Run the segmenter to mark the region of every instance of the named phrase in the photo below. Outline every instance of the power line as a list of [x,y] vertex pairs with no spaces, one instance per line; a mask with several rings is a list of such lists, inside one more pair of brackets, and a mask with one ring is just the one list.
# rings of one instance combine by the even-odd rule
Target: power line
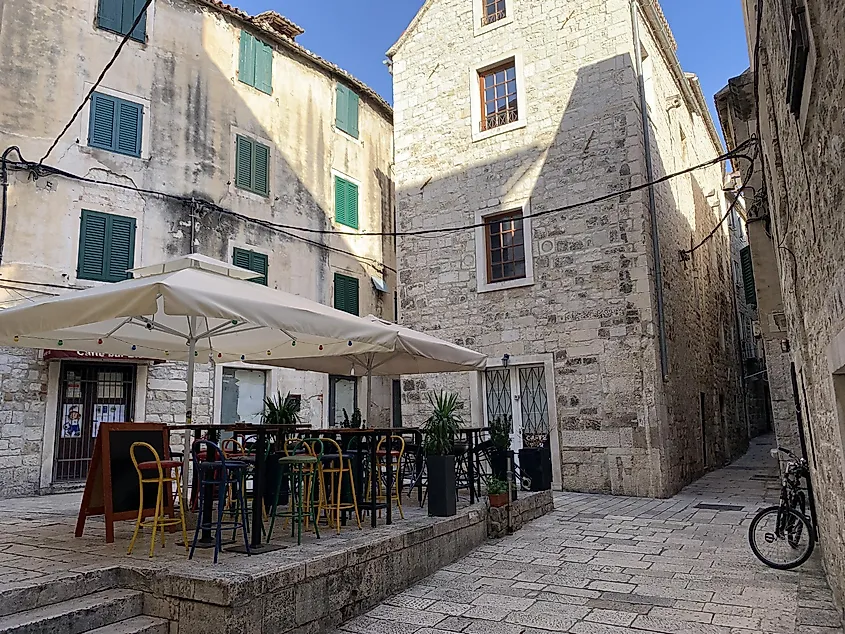
[[[448,227],[403,231],[359,232],[339,231],[335,229],[321,229],[271,222],[250,217],[204,200],[153,190],[81,176],[53,167],[25,162],[11,164],[14,168],[31,171],[35,177],[53,174],[80,181],[128,190],[143,194],[153,195],[192,204],[248,222],[283,232],[297,232],[320,235],[336,235],[350,237],[405,237],[441,235],[487,226],[484,222]],[[752,162],[756,159],[743,152],[757,142],[755,136],[738,146],[732,151],[705,162],[626,189],[616,191],[594,198],[529,214],[524,218],[536,218],[567,211],[604,202],[626,194],[638,192],[687,174],[736,158],[743,158]],[[310,241],[311,243],[330,250],[339,250],[319,242]],[[376,261],[343,250],[339,251],[364,260]],[[287,234],[298,239],[309,240],[301,235]]]
[[53,142],[38,164],[41,166],[55,148],[60,140],[72,125],[104,78],[106,74],[114,64],[135,29],[139,24],[147,9],[151,4],[153,0],[147,0],[119,44],[112,57],[106,65],[84,99],[77,108],[71,118]]

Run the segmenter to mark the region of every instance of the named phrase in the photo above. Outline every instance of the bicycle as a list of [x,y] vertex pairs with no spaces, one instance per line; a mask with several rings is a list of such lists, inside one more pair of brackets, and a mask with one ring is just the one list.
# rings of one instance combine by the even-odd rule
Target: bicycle
[[811,556],[815,543],[815,532],[811,522],[806,515],[807,496],[801,486],[801,478],[809,482],[809,469],[807,461],[784,448],[772,449],[771,454],[776,457],[780,451],[792,459],[788,464],[783,478],[779,504],[762,509],[756,515],[750,524],[748,536],[751,548],[757,558],[770,567],[781,570],[791,569],[801,565]]

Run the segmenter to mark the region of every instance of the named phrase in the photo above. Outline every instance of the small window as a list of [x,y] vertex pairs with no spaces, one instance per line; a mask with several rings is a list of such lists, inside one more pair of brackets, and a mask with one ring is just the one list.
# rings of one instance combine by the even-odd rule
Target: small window
[[334,274],[334,308],[355,315],[359,315],[359,282],[357,278],[338,273]]
[[141,156],[143,118],[143,105],[100,93],[94,93],[91,98],[90,108],[88,146],[137,157]]
[[[130,29],[136,18],[145,5],[145,0],[99,0],[97,19],[97,26],[102,29],[123,35],[129,33]],[[146,33],[146,12],[132,32],[131,38],[141,42],[145,41]]]
[[483,13],[481,21],[481,25],[484,26],[491,24],[506,17],[506,0],[481,0],[483,4]]
[[757,307],[756,289],[751,252],[751,246],[746,246],[740,252],[740,256],[742,275],[742,280],[744,288],[746,304]]
[[344,132],[357,139],[359,136],[358,121],[359,117],[359,98],[356,93],[342,84],[338,83],[336,93],[336,127]]
[[128,279],[131,275],[128,270],[134,267],[134,255],[136,220],[132,218],[82,209],[78,257],[77,278],[107,282],[117,282]]
[[488,283],[502,282],[526,277],[526,267],[524,237],[522,211],[517,211],[486,217]]
[[221,404],[221,424],[226,425],[241,423],[260,424],[263,417],[266,393],[267,372],[263,370],[254,370],[230,367],[223,367],[222,375]]
[[233,248],[233,265],[255,272],[263,277],[252,278],[250,281],[267,286],[268,284],[268,255],[240,248]]
[[490,70],[479,73],[481,95],[482,113],[480,125],[481,132],[518,121],[517,88],[515,63],[512,59],[503,65]]
[[272,94],[272,80],[273,50],[271,46],[256,38],[246,31],[241,31],[238,75],[239,81],[255,88],[267,94]]
[[790,37],[790,55],[787,82],[787,99],[790,111],[794,116],[799,117],[804,93],[804,87],[807,71],[810,49],[810,39],[807,14],[806,8],[801,1],[793,2],[791,14]]
[[265,196],[269,196],[269,166],[270,148],[258,142],[237,134],[236,144],[235,186]]
[[335,219],[337,223],[341,224],[354,229],[359,229],[358,209],[359,203],[359,191],[357,185],[340,177],[335,176]]

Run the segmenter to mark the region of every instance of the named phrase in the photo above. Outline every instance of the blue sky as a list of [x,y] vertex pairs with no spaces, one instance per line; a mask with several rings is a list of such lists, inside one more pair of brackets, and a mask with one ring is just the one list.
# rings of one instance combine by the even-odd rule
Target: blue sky
[[[298,39],[306,47],[344,68],[391,101],[391,78],[382,62],[388,49],[400,35],[422,4],[424,0],[360,0],[354,3],[347,0],[234,0],[234,4],[252,14],[271,9],[281,13],[305,29],[305,34]],[[729,78],[741,74],[749,64],[740,0],[660,0],[678,44],[678,54],[685,71],[696,73],[700,78],[706,99],[712,110],[713,95],[724,86]]]

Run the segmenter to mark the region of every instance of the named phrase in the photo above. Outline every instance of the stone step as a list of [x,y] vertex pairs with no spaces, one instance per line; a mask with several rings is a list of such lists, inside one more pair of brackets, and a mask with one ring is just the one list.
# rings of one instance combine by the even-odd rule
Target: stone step
[[98,592],[40,607],[23,611],[0,618],[0,634],[82,634],[90,630],[103,627],[141,615],[143,610],[143,593],[133,590],[113,589]]
[[0,617],[54,604],[85,595],[112,588],[118,585],[118,568],[72,573],[62,573],[46,579],[42,578],[35,581],[24,582],[11,587],[6,587],[0,595]]
[[164,619],[147,616],[139,616],[128,619],[85,632],[85,634],[168,634],[169,630],[169,622]]

